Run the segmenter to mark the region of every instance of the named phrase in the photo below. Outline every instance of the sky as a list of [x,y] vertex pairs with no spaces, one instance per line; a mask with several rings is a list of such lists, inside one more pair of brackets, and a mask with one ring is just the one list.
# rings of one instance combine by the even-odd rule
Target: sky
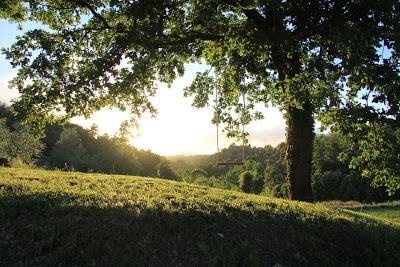
[[[211,122],[213,112],[212,108],[197,109],[191,106],[193,98],[183,97],[183,88],[189,85],[194,78],[197,71],[203,71],[207,66],[200,64],[188,64],[185,68],[185,75],[175,80],[170,89],[164,84],[160,84],[158,92],[152,100],[158,111],[157,117],[151,118],[147,113],[139,120],[139,129],[133,129],[130,143],[139,149],[147,149],[162,155],[186,155],[207,154],[216,153],[216,127]],[[253,122],[245,128],[250,135],[249,140],[252,146],[276,145],[285,140],[285,123],[281,113],[277,108],[272,107],[262,108],[265,119]],[[81,117],[72,118],[72,122],[88,128],[94,123],[98,125],[100,133],[115,134],[123,121],[129,118],[129,113],[119,111],[115,109],[104,109],[93,114],[91,118],[87,120]],[[8,82],[17,73],[1,53],[0,58],[0,101],[7,103],[18,97],[18,92],[8,89]],[[0,48],[8,48],[21,32],[17,29],[17,25],[0,20]],[[224,134],[220,131],[219,135],[221,148],[228,146],[236,140],[224,138]],[[38,26],[33,23],[23,24],[24,31]]]

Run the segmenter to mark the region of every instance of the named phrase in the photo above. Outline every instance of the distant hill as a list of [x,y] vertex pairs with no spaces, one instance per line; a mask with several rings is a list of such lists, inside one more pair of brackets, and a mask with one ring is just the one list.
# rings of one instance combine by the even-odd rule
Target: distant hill
[[400,225],[372,218],[359,213],[338,209],[330,209],[325,206],[271,198],[159,179],[128,176],[56,172],[24,169],[0,168],[0,257],[2,266],[199,266],[369,266],[394,266],[400,262]]
[[190,164],[190,163],[197,162],[201,161],[202,160],[211,156],[212,155],[174,155],[170,156],[165,156],[166,159],[172,162],[181,161],[183,161]]
[[166,159],[170,161],[171,163],[172,168],[182,175],[182,172],[186,169],[190,169],[197,168],[200,166],[209,159],[211,155],[187,155],[189,156],[183,155],[175,155],[173,156],[166,156]]

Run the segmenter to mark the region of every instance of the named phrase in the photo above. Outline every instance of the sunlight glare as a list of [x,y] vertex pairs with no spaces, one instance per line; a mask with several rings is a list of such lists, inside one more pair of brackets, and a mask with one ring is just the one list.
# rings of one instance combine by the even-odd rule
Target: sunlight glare
[[[132,131],[133,135],[131,140],[131,144],[140,149],[148,149],[156,153],[163,155],[185,155],[210,154],[216,152],[216,127],[211,122],[213,111],[212,107],[197,109],[191,106],[192,102],[192,98],[183,97],[183,88],[190,84],[195,75],[189,73],[178,79],[174,82],[170,88],[165,84],[160,84],[158,91],[152,102],[158,111],[157,117],[153,118],[148,114],[144,114],[139,123],[139,128]],[[267,144],[276,145],[284,140],[284,122],[281,112],[276,108],[264,108],[265,119],[251,123],[246,129],[250,134],[250,144],[253,146],[259,146],[263,147]],[[81,117],[73,119],[73,123],[79,124],[88,129],[94,122],[98,125],[101,133],[106,133],[110,135],[116,134],[121,123],[129,118],[129,112],[121,112],[114,109],[104,109],[94,114],[88,121]],[[236,140],[224,138],[224,133],[220,132],[220,148],[226,147],[233,143],[240,144]]]

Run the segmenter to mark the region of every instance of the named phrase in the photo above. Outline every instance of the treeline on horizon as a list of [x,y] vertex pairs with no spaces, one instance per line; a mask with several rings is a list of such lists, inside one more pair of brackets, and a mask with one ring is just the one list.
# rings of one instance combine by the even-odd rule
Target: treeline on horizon
[[[226,189],[245,191],[247,182],[247,192],[283,198],[288,198],[289,190],[289,185],[286,179],[287,170],[286,153],[287,148],[286,143],[282,142],[276,146],[255,147],[247,146],[244,150],[244,164],[231,167],[218,165],[216,154],[208,156],[172,157],[172,167],[184,181]],[[386,201],[400,198],[398,193],[390,197],[383,187],[375,188],[370,186],[371,180],[362,176],[359,170],[349,168],[351,156],[355,151],[351,150],[344,137],[336,133],[316,135],[313,150],[312,188],[315,201],[341,200],[345,201],[378,202]],[[229,147],[221,150],[219,157],[221,161],[240,161],[242,147],[233,144]],[[243,173],[250,173],[251,181],[243,181]]]
[[[12,114],[6,105],[0,104],[0,157],[8,158],[14,166],[27,165],[59,170],[134,175],[176,180],[225,189],[236,190],[252,193],[284,198],[288,197],[289,190],[286,178],[286,146],[284,142],[274,147],[268,145],[262,148],[247,146],[244,150],[244,164],[235,166],[220,166],[217,162],[217,155],[191,156],[170,157],[170,160],[148,150],[140,150],[129,144],[126,129],[123,125],[119,132],[113,136],[99,134],[96,125],[87,130],[78,125],[69,123],[62,125],[57,124],[47,126],[45,130],[45,136],[39,140],[32,135],[28,126],[22,126]],[[368,202],[377,202],[400,198],[399,194],[389,197],[383,188],[374,188],[369,185],[371,181],[361,175],[360,171],[348,168],[351,156],[358,152],[351,149],[343,136],[335,133],[325,135],[317,135],[314,144],[312,186],[315,201],[336,200],[352,200]],[[241,160],[242,146],[233,145],[221,151],[218,157],[223,161],[237,161]]]
[[118,133],[112,136],[99,134],[97,126],[93,125],[90,129],[85,129],[78,125],[70,123],[49,125],[45,127],[44,137],[40,139],[36,139],[30,132],[29,127],[20,124],[9,109],[5,104],[0,104],[0,130],[1,134],[0,147],[0,156],[9,159],[14,166],[27,165],[33,165],[50,169],[57,169],[67,171],[72,171],[106,173],[155,177],[167,179],[178,179],[177,175],[170,169],[169,162],[166,158],[159,155],[148,150],[141,150],[136,148],[129,144],[126,128],[122,126]]

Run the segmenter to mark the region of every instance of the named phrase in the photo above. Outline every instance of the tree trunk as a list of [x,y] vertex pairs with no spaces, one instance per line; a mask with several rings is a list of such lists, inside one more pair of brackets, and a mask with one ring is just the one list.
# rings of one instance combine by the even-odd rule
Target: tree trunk
[[314,134],[314,122],[311,108],[305,106],[304,110],[293,107],[288,107],[286,117],[287,123],[287,147],[288,179],[290,187],[290,199],[304,201],[312,202],[313,200],[311,185],[311,167],[313,146]]

